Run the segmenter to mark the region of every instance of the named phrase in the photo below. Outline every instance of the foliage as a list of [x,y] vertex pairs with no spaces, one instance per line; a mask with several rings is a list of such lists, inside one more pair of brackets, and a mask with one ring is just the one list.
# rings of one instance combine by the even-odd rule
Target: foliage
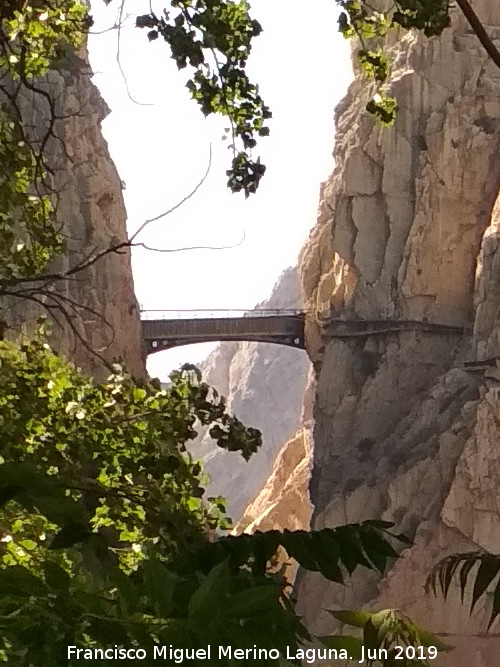
[[[115,645],[145,649],[151,659],[154,655],[154,647],[173,645],[176,649],[189,648],[202,649],[208,644],[247,648],[255,644],[261,649],[272,648],[286,655],[288,646],[294,651],[299,642],[309,640],[310,636],[298,619],[286,591],[287,582],[280,574],[269,574],[264,565],[258,572],[252,567],[253,553],[260,552],[265,541],[270,559],[277,543],[274,535],[246,536],[249,547],[244,554],[227,548],[230,541],[242,543],[238,538],[224,538],[213,543],[205,542],[202,550],[181,553],[179,559],[166,559],[162,556],[145,558],[132,572],[124,573],[107,554],[106,544],[88,529],[74,533],[74,521],[83,515],[82,503],[62,495],[59,481],[23,464],[3,464],[0,468],[0,504],[33,511],[58,525],[59,533],[44,546],[23,543],[25,548],[40,551],[39,559],[0,568],[0,626],[4,643],[4,655],[18,664],[68,664],[63,659],[68,645],[80,648],[108,647]],[[299,532],[286,534],[287,549],[296,552],[301,564],[306,564],[319,555],[326,563],[330,544],[304,543]],[[367,528],[376,532],[376,526],[362,525],[337,528],[340,541],[349,533],[354,537]],[[356,555],[356,551],[348,561],[353,572]],[[266,659],[256,663],[266,665],[272,662]],[[219,663],[218,656],[214,654],[212,664]],[[154,664],[153,658],[143,664]]]
[[399,557],[390,540],[408,545],[407,537],[390,532],[393,523],[375,520],[369,520],[359,524],[350,524],[331,529],[327,528],[310,532],[300,530],[283,532],[276,530],[227,537],[219,540],[214,544],[201,543],[193,546],[183,553],[182,559],[189,567],[191,562],[204,562],[207,568],[226,560],[234,568],[250,565],[254,574],[261,576],[266,572],[269,562],[281,547],[305,569],[318,572],[331,581],[342,583],[360,566],[383,573],[391,559]]
[[[427,37],[439,35],[450,25],[450,2],[446,0],[397,0],[385,11],[380,11],[373,8],[371,4],[362,0],[335,0],[342,10],[339,19],[339,31],[348,39],[356,37],[362,47],[356,52],[362,71],[377,84],[375,93],[366,105],[367,111],[375,116],[382,126],[392,125],[397,116],[398,108],[396,100],[385,92],[384,85],[389,81],[390,73],[389,57],[385,49],[385,39],[388,33],[399,28],[420,30]],[[369,48],[368,43],[376,45],[376,48]]]
[[[249,458],[260,446],[260,434],[226,412],[224,400],[202,381],[198,371],[188,366],[173,374],[165,391],[156,382],[137,382],[117,363],[106,383],[95,383],[50,350],[42,332],[31,342],[0,342],[0,510],[0,660],[21,666],[70,664],[65,647],[90,648],[106,646],[200,648],[210,643],[245,648],[292,648],[312,638],[296,616],[285,578],[268,570],[279,546],[304,567],[342,584],[360,565],[381,573],[397,552],[392,544],[405,539],[390,532],[391,523],[372,521],[313,532],[278,532],[234,537],[214,536],[229,527],[223,498],[205,498],[203,467],[189,456],[185,444],[195,436],[197,424],[207,425],[220,446]],[[0,280],[4,295],[12,283],[39,276],[64,246],[57,226],[47,146],[57,136],[55,103],[38,80],[72,48],[81,44],[90,23],[85,4],[77,0],[32,1],[6,0],[0,6],[0,158]],[[204,114],[218,113],[228,118],[231,126],[233,159],[227,182],[232,192],[254,193],[266,168],[251,155],[259,137],[267,136],[271,112],[245,73],[252,41],[263,30],[244,0],[172,0],[161,18],[153,14],[136,17],[138,27],[147,29],[149,40],[165,39],[179,68],[191,67],[188,88]],[[393,123],[398,104],[384,92],[391,70],[382,42],[390,29],[418,29],[431,38],[449,25],[449,3],[442,0],[398,0],[387,13],[376,12],[362,0],[335,0],[342,8],[338,27],[345,37],[358,37],[360,67],[375,83],[377,91],[366,107],[385,125]],[[331,612],[337,619],[363,629],[363,645],[390,651],[384,665],[396,664],[395,644],[444,647],[396,610],[372,613]],[[496,579],[491,623],[500,611],[499,558],[490,554],[478,553],[452,556],[436,566],[430,582],[447,594],[452,578],[460,570],[462,597],[470,572],[478,565],[472,596],[472,608]],[[20,91],[42,100],[48,112],[46,133],[39,138],[29,134],[24,118]],[[326,646],[360,649],[360,637],[336,636],[320,638]],[[230,659],[214,656],[213,662],[230,664]],[[145,664],[152,664],[155,656],[149,652]],[[105,657],[92,664],[110,664]]]
[[[259,94],[258,86],[250,82],[245,70],[251,49],[251,40],[262,32],[262,26],[251,17],[247,0],[172,0],[160,18],[153,13],[137,17],[137,26],[148,30],[148,39],[155,40],[161,35],[169,46],[173,58],[180,69],[190,65],[192,75],[186,85],[206,116],[215,112],[226,117],[231,125],[233,159],[231,169],[227,170],[229,188],[234,192],[244,191],[245,196],[255,192],[266,167],[252,157],[252,149],[256,146],[257,138],[269,134],[269,129],[265,123],[272,115]],[[359,45],[357,56],[361,69],[375,84],[375,89],[366,105],[366,110],[375,117],[382,126],[389,126],[395,121],[398,111],[397,99],[387,94],[386,85],[390,78],[390,65],[386,38],[389,33],[402,29],[420,31],[427,37],[439,36],[450,24],[451,0],[395,0],[384,12],[365,0],[334,0],[341,10],[337,26],[345,38],[356,38]],[[487,36],[482,36],[481,41],[489,53],[500,56]],[[467,15],[474,14],[466,0],[460,0],[459,6]]]
[[[249,82],[245,69],[251,48],[251,40],[262,32],[262,28],[258,22],[250,17],[248,3],[243,0],[173,0],[161,19],[152,13],[137,17],[137,26],[148,29],[148,38],[153,41],[161,35],[170,46],[172,56],[180,69],[189,64],[194,72],[187,85],[194,99],[199,103],[204,114],[218,113],[227,117],[231,124],[233,141],[241,141],[244,150],[237,151],[233,142],[232,148],[234,154],[232,167],[227,173],[229,177],[228,185],[233,192],[243,190],[246,196],[256,191],[266,167],[251,158],[251,150],[256,144],[256,136],[266,136],[270,129],[263,123],[272,116],[258,93],[258,86]],[[341,10],[338,21],[340,32],[347,38],[357,38],[361,46],[357,52],[359,63],[366,75],[376,83],[376,91],[365,108],[384,126],[392,124],[397,116],[397,101],[385,93],[384,86],[390,78],[389,58],[385,50],[385,39],[389,31],[399,28],[420,30],[427,37],[438,35],[450,24],[450,4],[448,0],[398,0],[386,11],[379,11],[363,0],[334,0]]]
[[283,575],[268,570],[280,544],[302,565],[340,583],[361,565],[382,572],[389,560],[398,556],[390,540],[401,542],[403,538],[390,532],[392,524],[374,521],[310,533],[300,531],[208,539],[209,535],[228,527],[222,498],[204,498],[202,466],[186,452],[186,444],[194,435],[196,422],[209,427],[221,446],[248,457],[260,444],[260,434],[227,414],[223,400],[202,381],[198,371],[190,366],[173,373],[167,390],[155,383],[136,382],[119,367],[102,385],[86,377],[49,348],[42,328],[33,342],[0,342],[0,421],[3,437],[0,452],[0,646],[4,660],[17,665],[64,664],[67,645],[89,649],[115,645],[145,649],[152,658],[154,647],[203,648],[207,643],[245,647],[273,648],[285,651],[310,637],[295,614]]
[[[55,661],[70,639],[81,646],[92,646],[92,641],[113,642],[117,635],[131,640],[148,632],[148,618],[153,614],[161,585],[150,580],[165,568],[157,558],[167,563],[190,544],[206,540],[207,531],[228,528],[223,498],[204,498],[202,466],[187,453],[185,444],[196,435],[195,423],[218,428],[214,435],[221,446],[240,452],[246,458],[260,446],[260,432],[247,428],[226,412],[224,401],[202,381],[197,370],[188,366],[172,374],[169,389],[162,390],[158,383],[137,383],[117,365],[115,374],[102,384],[95,383],[50,349],[41,330],[36,340],[22,344],[0,341],[0,421],[3,437],[0,452],[0,503],[3,507],[0,522],[0,571],[2,648],[16,664],[44,664],[67,664]],[[181,611],[203,579],[195,570],[178,581]],[[257,579],[236,574],[224,579],[232,592],[258,584]],[[124,573],[132,573],[144,590],[125,605],[123,595],[135,585]],[[154,636],[163,637],[157,622]],[[172,582],[172,575],[166,575],[164,586]]]
[[6,105],[0,107],[0,157],[3,167],[0,173],[0,279],[9,280],[40,274],[46,266],[62,250],[62,236],[57,232],[52,215],[51,199],[43,193],[33,194],[33,185],[37,179],[37,163],[29,146],[24,139],[24,134],[21,125],[13,120]]
[[65,53],[64,47],[70,45],[74,47],[82,43],[89,26],[87,4],[80,0],[53,0],[49,2],[42,0],[34,0],[30,2],[12,1],[3,2],[0,10],[1,32],[0,68],[7,70],[14,80],[23,80],[45,74]]
[[[63,248],[63,239],[57,228],[54,203],[58,195],[51,188],[51,168],[47,160],[46,150],[50,139],[56,139],[55,129],[57,117],[54,101],[44,88],[38,85],[38,79],[63,58],[67,49],[81,44],[92,21],[83,0],[30,1],[10,0],[0,6],[0,71],[3,75],[0,91],[0,154],[2,165],[0,172],[0,280],[5,294],[16,280],[39,276]],[[250,81],[246,71],[253,39],[261,33],[262,27],[250,14],[247,0],[172,0],[161,16],[151,13],[135,17],[137,26],[146,29],[150,41],[161,37],[166,41],[179,68],[189,67],[191,74],[186,86],[204,114],[220,114],[228,118],[232,139],[230,146],[233,154],[231,168],[227,171],[229,188],[234,192],[244,191],[245,196],[255,192],[265,171],[265,166],[253,154],[258,138],[268,135],[271,112],[260,95],[258,86]],[[385,12],[376,11],[365,0],[335,0],[340,7],[339,30],[347,38],[356,37],[360,44],[358,55],[361,68],[376,83],[376,90],[365,107],[384,126],[392,124],[398,112],[396,100],[386,94],[385,87],[390,77],[390,68],[384,40],[389,31],[399,28],[419,30],[429,37],[440,34],[450,23],[450,6],[448,0],[398,0]],[[19,99],[23,89],[48,110],[47,127],[43,136],[31,136],[24,121]]]
[[[376,612],[368,612],[353,610],[326,610],[338,621],[344,625],[362,629],[362,636],[336,635],[317,638],[326,646],[339,649],[347,646],[352,659],[360,660],[364,659],[368,667],[379,663],[384,667],[394,667],[399,664],[403,667],[414,667],[428,665],[436,658],[438,651],[443,651],[448,648],[440,639],[426,630],[420,627],[399,610],[387,609]],[[376,660],[375,655],[381,658]]]
[[169,9],[159,18],[153,13],[136,17],[137,27],[148,29],[148,39],[154,40],[161,36],[168,43],[173,58],[180,70],[189,65],[193,73],[186,84],[193,99],[199,104],[204,115],[220,114],[228,118],[231,125],[233,158],[231,169],[227,170],[229,188],[234,192],[244,191],[246,197],[255,192],[265,171],[259,159],[252,159],[252,150],[257,144],[256,137],[268,136],[269,129],[265,123],[272,115],[259,93],[258,86],[250,82],[245,70],[251,49],[251,40],[260,34],[262,29],[258,21],[250,18],[248,3],[244,0],[171,0]]
[[474,583],[472,588],[470,612],[472,612],[477,602],[483,597],[487,596],[492,598],[492,607],[488,627],[489,628],[500,613],[500,556],[483,551],[476,551],[450,555],[440,560],[434,567],[427,581],[427,588],[432,589],[435,595],[439,589],[446,600],[452,583],[457,577],[463,603],[470,577],[474,574]]
[[[43,338],[19,346],[5,341],[0,343],[0,419],[4,440],[0,453],[5,463],[19,462],[57,478],[60,487],[71,490],[71,498],[83,501],[93,531],[105,536],[124,565],[131,567],[143,553],[173,553],[201,535],[201,529],[227,528],[222,499],[215,498],[204,504],[201,499],[203,494],[201,465],[187,454],[184,444],[196,435],[194,427],[197,422],[210,428],[220,446],[240,452],[247,459],[261,444],[261,434],[254,429],[247,429],[234,417],[226,413],[224,400],[201,381],[199,371],[188,366],[172,374],[170,387],[164,391],[155,384],[134,382],[119,366],[105,384],[98,384],[84,376],[62,358],[52,352]],[[20,541],[30,540],[38,545],[42,533],[50,534],[50,528],[36,516],[20,521],[15,507],[12,514],[4,516],[2,528],[12,539],[6,545],[3,559],[7,564],[23,563],[28,556],[18,557],[19,550],[27,551]]]
[[[35,78],[43,75],[63,57],[65,47],[82,43],[89,25],[86,4],[78,0],[55,0],[49,3],[38,0],[29,3],[18,0],[11,0],[0,4],[0,71],[2,75],[0,109],[0,278],[7,285],[18,279],[40,274],[63,248],[63,241],[56,224],[50,186],[47,175],[51,168],[47,165],[45,153],[49,139],[54,136],[55,115],[54,102],[46,91],[37,85]],[[23,116],[24,110],[21,101],[23,94],[28,94],[33,106],[31,113],[37,109],[35,100],[40,99],[47,108],[47,130],[43,136],[32,136]]]
[[[248,647],[257,642],[259,647],[282,648],[295,645],[298,639],[308,638],[307,632],[297,619],[283,591],[283,581],[278,577],[258,577],[243,569],[231,574],[226,563],[221,563],[206,574],[196,571],[183,574],[165,566],[161,561],[152,558],[145,560],[132,574],[126,575],[117,566],[108,563],[99,569],[86,564],[70,576],[58,565],[47,559],[36,574],[21,566],[13,566],[0,570],[0,627],[7,661],[17,665],[55,665],[78,664],[76,660],[66,660],[68,646],[87,649],[117,646],[147,651],[147,659],[142,664],[155,665],[154,648],[173,645],[176,649],[214,647],[214,654],[208,664],[231,664],[228,659],[219,660],[215,653],[217,644],[238,647]],[[90,664],[107,665],[113,661],[97,660]],[[132,659],[123,664],[136,664]],[[258,664],[272,664],[264,660]]]

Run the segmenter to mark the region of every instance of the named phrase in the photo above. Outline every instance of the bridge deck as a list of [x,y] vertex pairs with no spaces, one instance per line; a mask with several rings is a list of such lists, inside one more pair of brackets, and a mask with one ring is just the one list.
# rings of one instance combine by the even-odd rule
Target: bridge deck
[[276,343],[293,347],[304,350],[304,315],[299,313],[288,315],[262,315],[254,316],[250,313],[242,317],[187,318],[179,319],[142,319],[143,340],[145,341],[147,354],[151,354],[166,349],[189,344],[214,341],[243,341]]

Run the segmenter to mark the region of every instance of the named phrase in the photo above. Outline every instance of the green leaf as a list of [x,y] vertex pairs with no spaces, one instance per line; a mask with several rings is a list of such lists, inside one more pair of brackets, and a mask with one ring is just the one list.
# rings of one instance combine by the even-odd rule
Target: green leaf
[[189,602],[188,611],[189,615],[192,616],[203,614],[209,611],[212,605],[218,605],[223,594],[225,593],[228,579],[228,567],[227,560],[213,567],[193,594]]
[[350,576],[361,564],[369,569],[373,569],[372,563],[366,559],[360,540],[360,529],[359,525],[347,525],[336,528],[336,534],[339,544],[341,562],[347,570]]
[[32,501],[38,509],[46,518],[55,523],[59,524],[84,525],[84,514],[83,507],[70,498],[66,497],[62,495],[32,495]]
[[173,597],[178,578],[173,574],[161,563],[154,559],[150,559],[142,565],[145,586],[148,596],[153,603],[157,614],[162,618],[166,618],[172,613],[173,607]]
[[340,551],[340,547],[334,533],[323,530],[312,533],[312,543],[319,569],[324,577],[341,585],[344,581],[344,577],[341,569],[339,565]]
[[378,649],[381,643],[382,639],[383,638],[379,638],[379,633],[372,620],[373,616],[366,623],[363,628],[363,644],[366,649]]
[[90,617],[90,621],[89,634],[97,640],[102,645],[107,646],[115,644],[125,646],[129,640],[129,635],[123,623],[118,620],[114,620],[111,618],[106,618],[99,615],[99,618],[94,618]]
[[450,646],[445,643],[435,635],[416,624],[412,623],[414,629],[422,646],[427,647],[433,646],[439,651],[446,651],[450,649]]
[[317,571],[321,568],[318,563],[313,545],[311,534],[305,531],[284,531],[281,537],[280,541],[286,550],[290,557],[295,558],[301,566],[310,571]]
[[333,616],[337,620],[343,624],[349,625],[355,627],[363,628],[373,615],[372,613],[355,610],[325,610]]
[[455,573],[461,561],[460,558],[451,558],[443,563],[443,567],[438,571],[440,585],[443,595],[446,601],[449,590],[451,584]]
[[0,570],[0,594],[33,595],[46,595],[47,588],[44,582],[39,578],[34,575],[25,567],[18,565],[13,565]]
[[23,487],[19,485],[15,484],[7,484],[0,488],[0,507],[4,506],[7,502],[14,498],[18,495],[23,491]]
[[52,588],[60,592],[67,592],[69,588],[70,578],[66,570],[51,561],[48,560],[44,562],[42,567],[46,583]]
[[223,615],[238,618],[242,616],[246,617],[253,614],[267,611],[277,603],[281,594],[281,587],[271,582],[266,585],[254,586],[238,592],[228,598],[224,603],[222,610]]
[[492,605],[492,609],[488,625],[488,631],[496,618],[500,613],[500,581],[498,581],[494,591]]
[[131,576],[124,573],[120,568],[116,567],[111,571],[110,578],[111,582],[116,586],[121,603],[122,606],[126,613],[131,613],[138,605],[140,594],[137,588],[132,581]]
[[470,610],[471,612],[477,602],[500,571],[500,557],[491,555],[483,555],[481,559],[480,565],[475,579]]
[[467,586],[468,576],[470,572],[480,559],[479,554],[470,554],[465,560],[459,574],[460,587],[461,591],[461,600],[463,603],[464,599],[466,586]]
[[386,567],[388,558],[396,558],[399,556],[390,543],[375,530],[368,527],[361,530],[359,534],[362,547],[366,555],[373,563],[380,573],[384,572]]
[[385,531],[390,529],[390,528],[394,527],[395,523],[377,519],[371,519],[373,520],[368,520],[364,521],[362,525],[365,526],[371,526]]
[[62,528],[52,539],[48,548],[53,550],[56,549],[68,548],[81,543],[89,539],[92,534],[89,530],[88,526],[82,523],[72,523]]

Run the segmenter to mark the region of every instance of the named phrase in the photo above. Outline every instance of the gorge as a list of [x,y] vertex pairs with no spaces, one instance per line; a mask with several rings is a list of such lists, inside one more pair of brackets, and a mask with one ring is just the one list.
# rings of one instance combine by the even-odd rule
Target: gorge
[[[491,62],[464,18],[455,8],[450,29],[429,40],[412,32],[402,33],[388,45],[394,65],[388,90],[398,98],[399,114],[394,126],[382,129],[364,109],[371,92],[360,72],[335,112],[336,133],[333,174],[321,185],[317,220],[299,255],[297,268],[285,269],[268,300],[257,307],[306,310],[306,352],[273,345],[239,342],[222,344],[200,365],[204,378],[228,399],[229,406],[242,421],[263,431],[264,447],[247,463],[228,452],[215,449],[202,429],[190,452],[203,459],[212,478],[209,493],[226,495],[237,531],[321,528],[372,519],[389,520],[414,541],[383,577],[359,569],[345,586],[327,581],[317,573],[298,570],[295,581],[299,612],[312,633],[326,636],[341,627],[327,611],[333,608],[398,609],[445,640],[450,648],[431,662],[439,667],[496,667],[500,653],[500,637],[494,627],[487,633],[492,595],[469,612],[471,590],[462,603],[458,585],[452,586],[446,601],[423,590],[428,575],[438,559],[455,552],[499,551],[500,426],[500,201],[500,70]],[[53,146],[61,199],[59,206],[68,248],[57,264],[64,268],[127,237],[122,185],[98,126],[107,110],[92,82],[84,50],[48,77],[47,86],[61,105],[57,128],[68,152],[63,156]],[[106,363],[121,358],[138,378],[146,375],[139,307],[134,294],[130,251],[111,253],[59,289],[82,306],[74,326],[102,358],[91,355],[71,327],[54,328],[52,343],[82,368],[100,379],[107,374]],[[477,0],[475,8],[493,41],[500,48],[500,8],[494,0]],[[10,303],[8,317],[13,327],[29,329],[41,311]],[[328,336],[327,324],[335,322],[365,322],[368,326],[343,337]]]
[[[359,74],[336,111],[335,172],[321,187],[318,220],[298,258],[305,310],[314,313],[307,322],[307,350],[315,369],[314,442],[311,453],[294,439],[278,455],[268,482],[245,514],[244,523],[271,528],[287,526],[289,507],[279,505],[285,479],[302,509],[301,526],[307,526],[308,489],[313,508],[312,527],[321,528],[374,517],[393,521],[415,541],[382,581],[371,574],[356,575],[349,586],[327,583],[316,573],[298,572],[299,609],[315,633],[326,634],[333,629],[327,608],[396,607],[447,639],[453,650],[436,658],[435,665],[493,667],[500,652],[500,640],[494,631],[485,635],[490,605],[477,605],[471,616],[457,589],[450,590],[447,601],[424,592],[425,580],[435,562],[446,554],[484,549],[498,552],[500,524],[497,495],[500,484],[498,413],[498,276],[499,92],[500,74],[461,15],[454,11],[452,29],[429,41],[408,33],[391,47],[395,63],[390,91],[400,102],[399,118],[390,130],[379,129],[364,112],[365,99]],[[394,331],[342,340],[325,340],[319,320],[327,317],[373,321],[413,321],[457,326],[457,331]],[[495,2],[481,0],[474,6],[496,45],[500,45],[500,12]],[[306,474],[293,476],[313,460],[309,486]],[[472,372],[463,363],[491,359]]]

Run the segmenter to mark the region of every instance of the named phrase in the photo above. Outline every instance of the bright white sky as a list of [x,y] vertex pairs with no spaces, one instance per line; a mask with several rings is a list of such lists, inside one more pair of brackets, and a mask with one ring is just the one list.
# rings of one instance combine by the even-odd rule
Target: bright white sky
[[[261,139],[256,150],[268,168],[257,193],[248,199],[227,190],[225,171],[230,165],[231,154],[221,139],[226,122],[218,117],[205,119],[185,87],[186,70],[179,72],[169,56],[168,46],[161,38],[149,44],[145,32],[134,27],[133,18],[128,19],[121,36],[121,61],[132,97],[143,104],[137,105],[130,100],[116,62],[117,31],[92,36],[89,41],[90,57],[95,74],[94,80],[112,110],[102,127],[125,188],[129,234],[136,230],[144,220],[172,207],[197,184],[207,167],[211,142],[213,155],[211,173],[196,195],[168,217],[150,225],[139,239],[157,248],[233,245],[245,240],[234,249],[155,254],[139,248],[132,253],[136,296],[144,309],[212,309],[250,308],[267,297],[283,268],[296,263],[298,252],[315,221],[319,186],[332,170],[333,109],[344,94],[352,75],[347,43],[337,32],[337,9],[333,0],[251,0],[252,13],[265,30],[255,41],[248,70],[273,114],[270,137]],[[148,363],[149,373],[164,380],[171,369],[186,361],[197,363],[214,347],[210,344],[185,347],[152,355]],[[117,0],[106,7],[102,0],[91,0],[95,32],[114,24],[118,6]],[[128,0],[124,9],[134,15],[149,12],[149,0]],[[158,14],[167,3],[153,2],[153,7]]]

